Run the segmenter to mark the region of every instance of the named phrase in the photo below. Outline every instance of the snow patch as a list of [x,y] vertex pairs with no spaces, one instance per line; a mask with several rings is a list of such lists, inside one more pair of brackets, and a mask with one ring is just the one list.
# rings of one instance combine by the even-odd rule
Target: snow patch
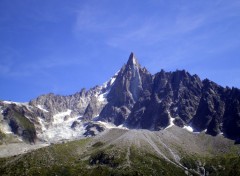
[[112,79],[111,77],[110,84],[111,85],[115,82],[116,78],[117,77],[113,77]]
[[15,104],[20,106],[24,105],[24,106],[28,105],[27,101],[26,103],[17,102],[11,101],[3,101],[3,103],[8,104]]
[[111,89],[112,86],[115,81],[118,74],[120,70],[118,72],[117,71],[113,77],[112,76],[110,80],[106,82],[101,86],[100,87],[99,91],[95,94],[95,95],[99,102],[107,102],[107,99],[106,98]]
[[11,128],[6,121],[2,121],[0,125],[0,127],[1,131],[5,133],[6,134],[12,134],[13,132],[12,133]]
[[114,124],[101,121],[96,121],[101,124],[108,129],[116,128],[116,126]]
[[64,112],[60,112],[60,113],[54,115],[53,118],[54,119],[53,124],[58,124],[64,122],[64,120],[65,116],[69,115],[70,117],[70,115],[72,111],[73,110],[68,109],[68,110]]
[[130,130],[122,124],[118,126],[117,127],[117,128],[122,129]]
[[[58,121],[56,124],[56,122],[47,128],[46,125],[47,124],[45,121],[40,118],[39,121],[42,126],[42,133],[39,133],[38,136],[39,138],[48,142],[52,142],[54,143],[58,142],[62,140],[69,140],[78,139],[82,138],[84,133],[85,133],[85,128],[83,123],[79,120],[79,116],[71,118],[63,122]],[[79,127],[74,129],[72,128],[71,127],[74,121],[78,121],[80,123]]]
[[124,128],[123,124],[118,126],[117,126],[111,123],[100,121],[96,121],[99,123],[105,127],[105,128],[110,129],[114,128],[123,129],[129,129],[125,127]]
[[165,128],[166,129],[170,128],[170,127],[174,126],[173,120],[174,121],[176,119],[171,117],[170,120],[170,125]]
[[174,126],[173,120],[174,121],[176,119],[172,117],[169,111],[167,111],[168,115],[170,118],[170,125],[165,128],[166,129],[171,127]]
[[120,71],[120,70],[116,72],[113,77],[111,77],[109,81],[105,82],[101,87],[103,88],[107,88],[108,84],[110,85],[108,86],[112,86],[115,81],[117,76]]
[[[37,135],[39,138],[45,141],[50,142],[56,143],[62,140],[69,140],[78,139],[82,138],[84,133],[85,133],[85,128],[83,123],[79,120],[79,116],[74,117],[70,117],[67,119],[64,117],[71,114],[71,110],[68,109],[67,111],[56,114],[53,116],[53,120],[52,124],[49,125],[49,122],[47,122],[43,119],[42,118],[38,118],[39,122],[41,126],[42,132],[39,132]],[[74,129],[72,128],[71,127],[74,121],[78,121],[80,123],[79,127]]]
[[137,65],[136,59],[133,55],[133,64],[136,65]]
[[184,126],[183,129],[185,129],[190,132],[193,132],[194,131],[192,127],[190,126]]
[[42,118],[38,118],[40,124],[42,128],[42,131],[44,131],[48,129],[46,128],[44,120]]
[[38,108],[43,111],[46,112],[50,112],[48,110],[44,109],[42,105],[37,105],[37,109]]
[[108,96],[109,91],[106,91],[106,92],[98,95],[97,97],[98,101],[103,102],[107,101],[106,100],[107,94]]
[[194,128],[189,125],[187,125],[182,128],[185,129],[190,132],[197,134],[199,134],[201,132],[194,130]]
[[178,107],[174,107],[173,110],[175,113],[178,109]]

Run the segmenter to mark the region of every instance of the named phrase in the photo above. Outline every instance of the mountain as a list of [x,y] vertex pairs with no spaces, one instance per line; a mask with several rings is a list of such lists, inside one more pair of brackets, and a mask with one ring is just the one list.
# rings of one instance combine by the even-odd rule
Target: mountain
[[123,124],[130,128],[136,128],[154,130],[160,130],[165,128],[172,124],[182,127],[191,126],[195,132],[207,131],[206,133],[214,136],[221,133],[230,138],[238,139],[240,136],[240,107],[239,103],[240,99],[240,90],[236,88],[224,88],[207,79],[202,81],[197,75],[192,75],[185,71],[166,72],[162,70],[154,75],[151,75],[146,69],[140,66],[134,54],[131,54],[126,66],[125,64],[120,71],[107,97],[108,102],[101,112],[100,115],[100,119],[106,121],[111,122],[117,125]]
[[[110,80],[101,86],[97,86],[89,90],[82,89],[80,92],[67,96],[56,95],[52,93],[40,96],[32,100],[28,103],[19,103],[4,101],[0,101],[1,115],[1,133],[11,134],[28,142],[33,143],[39,139],[45,141],[56,142],[63,139],[70,139],[80,137],[85,133],[88,125],[101,128],[105,128],[102,122],[112,123],[117,126],[124,126],[130,129],[146,129],[156,131],[164,129],[174,125],[196,132],[203,132],[214,136],[221,134],[236,141],[240,140],[240,90],[236,88],[223,87],[207,79],[202,80],[196,75],[191,75],[185,70],[170,72],[161,71],[153,75],[140,65],[135,55],[131,53],[127,62]],[[89,133],[92,134],[99,133],[97,131]]]
[[238,144],[240,140],[240,90],[236,88],[223,87],[207,79],[202,80],[196,75],[192,75],[184,70],[177,70],[173,72],[167,72],[163,70],[153,75],[145,68],[140,65],[135,55],[131,53],[127,62],[112,78],[101,86],[96,86],[88,90],[83,89],[75,94],[66,96],[51,94],[42,95],[26,103],[6,101],[0,101],[0,175],[140,175],[240,175],[239,161],[240,148]]

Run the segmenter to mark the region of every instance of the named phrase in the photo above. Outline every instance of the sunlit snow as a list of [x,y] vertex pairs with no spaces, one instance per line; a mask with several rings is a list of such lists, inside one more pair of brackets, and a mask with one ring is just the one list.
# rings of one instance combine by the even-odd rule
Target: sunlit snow
[[106,92],[99,95],[98,95],[97,99],[98,97],[98,101],[102,102],[106,101],[106,98],[109,92],[110,91],[106,91]]
[[0,130],[5,133],[8,134],[12,134],[12,132],[10,126],[4,121],[3,120],[0,124]]
[[165,128],[166,129],[170,128],[170,127],[174,126],[174,122],[173,124],[174,118],[171,117],[170,120],[170,125]]
[[15,104],[20,106],[25,105],[25,106],[29,104],[27,103],[23,103],[10,101],[3,101],[3,103],[8,104]]
[[[70,117],[66,120],[64,120],[64,117],[71,114],[71,110],[67,110],[67,111],[59,113],[53,116],[54,122],[53,120],[52,126],[51,124],[48,128],[47,125],[48,123],[43,120],[44,119],[39,118],[39,121],[42,127],[42,132],[38,134],[38,136],[39,138],[49,142],[57,142],[63,140],[77,139],[82,137],[84,132],[85,132],[85,128],[81,121],[80,122],[79,117]],[[74,121],[77,121],[82,125],[77,126],[79,127],[74,129],[71,127]]]
[[44,109],[42,105],[37,105],[37,109],[38,108],[43,111],[46,112],[50,112],[48,110]]
[[194,131],[192,127],[190,126],[184,126],[183,129],[185,129],[190,132],[193,132]]
[[136,59],[133,55],[133,64],[136,65],[137,65]]
[[170,118],[170,125],[165,128],[166,129],[171,127],[175,125],[174,124],[173,122],[175,118],[172,118],[172,117],[169,111],[167,112]]
[[67,111],[58,113],[59,114],[55,114],[53,117],[53,124],[58,124],[64,122],[64,118],[67,116],[70,116],[72,110],[68,109]]
[[129,129],[127,128],[122,125],[117,126],[113,124],[108,122],[98,121],[97,122],[101,124],[106,128],[109,129],[115,128],[124,129]]

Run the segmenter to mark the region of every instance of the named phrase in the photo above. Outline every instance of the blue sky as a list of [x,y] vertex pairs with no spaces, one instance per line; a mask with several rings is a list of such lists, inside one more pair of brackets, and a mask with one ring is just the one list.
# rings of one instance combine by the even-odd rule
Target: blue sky
[[186,69],[192,74],[198,74],[201,79],[208,78],[223,86],[240,87],[240,0],[151,0],[143,1],[137,0],[70,0],[0,0],[0,99],[26,102],[42,94],[51,92],[63,95],[73,94],[83,88],[90,88],[106,81],[127,62],[130,51],[134,52],[142,66],[146,67],[152,74],[164,69],[168,71],[173,71],[177,69]]

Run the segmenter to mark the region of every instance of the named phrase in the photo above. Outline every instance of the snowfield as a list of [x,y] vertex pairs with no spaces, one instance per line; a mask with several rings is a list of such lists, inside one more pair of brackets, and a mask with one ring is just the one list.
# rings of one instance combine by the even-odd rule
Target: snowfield
[[[83,137],[83,133],[85,132],[85,128],[83,124],[79,119],[79,116],[74,117],[70,117],[66,119],[65,118],[65,117],[70,115],[71,114],[71,110],[67,110],[67,111],[59,113],[53,116],[54,121],[53,121],[51,125],[48,126],[47,121],[46,123],[43,119],[39,118],[39,121],[42,127],[42,132],[41,132],[37,134],[38,138],[39,138],[47,142],[51,142],[54,143],[58,142],[62,140],[67,140],[78,139]],[[79,127],[75,129],[71,128],[72,125],[74,121],[78,121],[81,125],[79,125]]]

